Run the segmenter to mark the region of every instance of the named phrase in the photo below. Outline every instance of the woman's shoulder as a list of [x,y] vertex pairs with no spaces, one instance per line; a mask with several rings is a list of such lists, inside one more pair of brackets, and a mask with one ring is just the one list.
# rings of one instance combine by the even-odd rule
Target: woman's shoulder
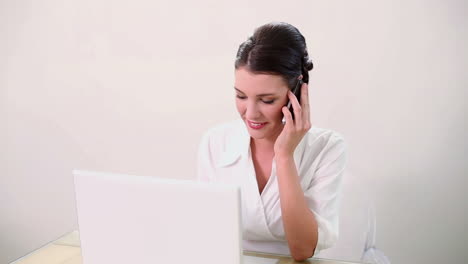
[[[312,127],[307,133],[304,139],[302,150],[302,166],[312,166],[315,171],[324,164],[333,164],[338,168],[342,168],[346,162],[347,152],[347,147],[343,135],[331,129],[316,127]],[[313,179],[307,179],[307,182],[311,180]]]
[[345,141],[344,136],[340,133],[334,130],[326,128],[316,127],[314,126],[308,131],[304,137],[305,141],[307,147],[323,148],[334,147],[345,148]]

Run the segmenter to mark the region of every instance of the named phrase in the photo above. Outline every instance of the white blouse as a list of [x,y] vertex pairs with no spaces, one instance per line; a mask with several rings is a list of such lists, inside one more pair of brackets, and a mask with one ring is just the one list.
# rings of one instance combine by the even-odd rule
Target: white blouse
[[[273,159],[271,174],[260,196],[250,149],[250,136],[243,121],[239,119],[231,122],[222,124],[208,130],[202,138],[198,152],[198,168],[197,175],[199,181],[238,184],[241,188],[242,210],[243,246],[244,250],[290,255],[290,253],[285,236],[281,214],[280,199],[275,161]],[[296,148],[294,154],[294,159],[303,191],[309,207],[313,213],[318,225],[318,241],[314,256],[321,250],[331,247],[337,241],[339,222],[338,218],[340,189],[346,160],[344,139],[337,133],[330,130],[312,127],[306,134]]]

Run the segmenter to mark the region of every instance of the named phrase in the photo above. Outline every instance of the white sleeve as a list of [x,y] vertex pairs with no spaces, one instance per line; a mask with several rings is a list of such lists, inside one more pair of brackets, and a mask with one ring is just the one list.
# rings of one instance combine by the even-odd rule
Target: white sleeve
[[210,138],[208,133],[205,133],[202,138],[198,148],[197,159],[197,181],[205,182],[209,182],[213,179],[215,174],[213,164],[214,164],[212,155],[212,151],[210,147]]
[[345,144],[343,138],[336,133],[330,139],[328,143],[322,151],[321,159],[314,172],[312,168],[306,173],[311,173],[315,174],[308,188],[304,194],[308,204],[315,217],[318,227],[318,239],[315,251],[314,256],[321,250],[331,247],[337,242],[339,229],[339,201],[343,176],[346,160]]

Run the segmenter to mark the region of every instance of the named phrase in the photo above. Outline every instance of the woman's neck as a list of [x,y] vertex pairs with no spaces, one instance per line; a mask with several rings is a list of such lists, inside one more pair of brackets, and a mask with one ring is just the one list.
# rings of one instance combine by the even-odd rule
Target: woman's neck
[[283,127],[281,127],[276,130],[274,134],[269,137],[260,139],[255,139],[251,137],[250,140],[250,145],[251,149],[257,153],[259,152],[262,153],[273,153],[274,151],[274,145],[279,135],[282,131]]
[[266,139],[255,139],[251,138],[250,145],[252,152],[257,153],[269,153],[274,152],[274,145],[275,141],[270,140]]

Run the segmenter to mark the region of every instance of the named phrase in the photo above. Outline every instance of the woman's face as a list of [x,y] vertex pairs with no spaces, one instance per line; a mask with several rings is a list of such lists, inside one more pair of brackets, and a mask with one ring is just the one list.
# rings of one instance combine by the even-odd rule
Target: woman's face
[[255,139],[266,139],[275,140],[283,128],[282,120],[283,116],[281,108],[286,105],[288,88],[285,82],[281,76],[265,74],[254,74],[242,67],[235,71],[235,81],[236,103],[237,110],[245,123],[251,137]]

